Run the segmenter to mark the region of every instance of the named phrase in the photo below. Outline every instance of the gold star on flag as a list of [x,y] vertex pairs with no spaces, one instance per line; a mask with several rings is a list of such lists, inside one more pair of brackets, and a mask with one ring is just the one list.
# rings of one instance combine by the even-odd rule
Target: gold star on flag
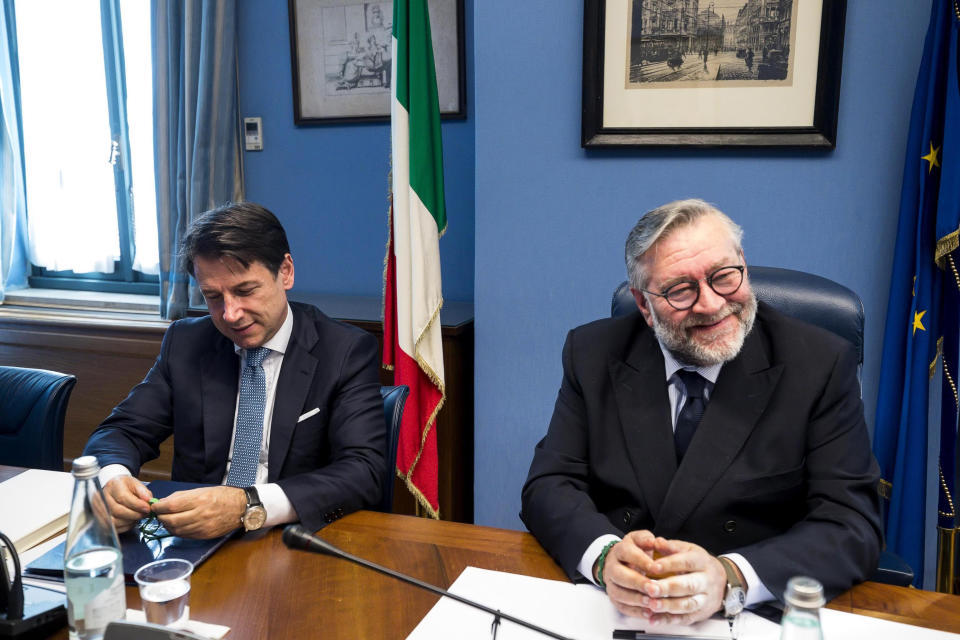
[[934,147],[931,140],[930,145],[930,152],[926,155],[920,159],[928,161],[928,173],[931,172],[934,166],[940,167],[939,155],[940,147]]
[[918,328],[923,331],[926,331],[925,327],[922,324],[922,318],[927,311],[918,311],[920,312],[915,312],[912,327],[914,336]]

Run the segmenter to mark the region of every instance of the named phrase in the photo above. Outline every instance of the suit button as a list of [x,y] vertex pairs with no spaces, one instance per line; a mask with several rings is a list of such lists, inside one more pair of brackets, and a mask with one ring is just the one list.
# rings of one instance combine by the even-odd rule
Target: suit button
[[729,533],[734,533],[737,528],[737,522],[734,520],[727,520],[723,525],[723,530]]
[[627,526],[631,523],[632,515],[630,511],[625,511],[623,515],[623,522],[625,526]]

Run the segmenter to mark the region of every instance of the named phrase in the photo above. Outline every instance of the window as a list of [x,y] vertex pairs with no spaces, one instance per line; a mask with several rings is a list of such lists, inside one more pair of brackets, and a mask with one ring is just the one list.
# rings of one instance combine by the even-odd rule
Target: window
[[157,293],[158,255],[153,157],[152,74],[150,43],[150,3],[142,0],[16,0],[16,14],[23,126],[31,286]]

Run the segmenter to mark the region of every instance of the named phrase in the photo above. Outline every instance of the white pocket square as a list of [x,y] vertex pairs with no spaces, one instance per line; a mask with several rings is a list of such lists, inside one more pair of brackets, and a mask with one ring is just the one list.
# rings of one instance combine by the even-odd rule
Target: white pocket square
[[319,408],[315,408],[299,416],[298,423],[303,421],[319,413]]

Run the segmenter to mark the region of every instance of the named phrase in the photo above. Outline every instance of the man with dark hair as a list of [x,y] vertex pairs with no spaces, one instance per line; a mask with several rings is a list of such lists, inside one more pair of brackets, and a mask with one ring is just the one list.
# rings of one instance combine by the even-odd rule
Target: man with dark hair
[[721,611],[732,618],[746,605],[783,597],[787,579],[800,574],[818,578],[830,598],[869,576],[876,566],[881,540],[877,486],[880,472],[869,447],[853,349],[839,336],[781,315],[755,298],[741,244],[742,229],[721,212],[699,199],[668,203],[644,215],[629,234],[625,252],[627,272],[639,313],[597,321],[570,331],[563,352],[563,377],[547,435],[538,443],[522,495],[522,520],[572,579],[588,580],[604,588],[618,611],[657,623],[695,623]]
[[[192,224],[180,247],[182,263],[195,280],[206,301],[210,315],[176,321],[166,331],[159,356],[145,378],[92,434],[83,453],[97,456],[102,466],[101,480],[116,525],[122,532],[152,511],[173,535],[209,539],[243,526],[247,530],[299,520],[310,530],[378,501],[385,445],[383,406],[379,391],[376,338],[354,327],[332,320],[313,306],[288,301],[286,293],[294,284],[294,267],[285,232],[276,217],[264,207],[251,203],[229,204],[204,214]],[[173,480],[219,485],[175,493],[150,505],[151,491],[135,478],[143,463],[157,457],[161,442],[174,435]]]

